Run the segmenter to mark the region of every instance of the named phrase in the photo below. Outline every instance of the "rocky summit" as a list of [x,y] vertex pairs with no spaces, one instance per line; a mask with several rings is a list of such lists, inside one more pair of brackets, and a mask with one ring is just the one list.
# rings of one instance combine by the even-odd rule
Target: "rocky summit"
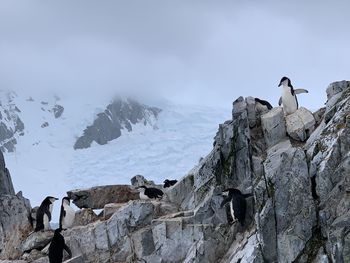
[[[219,126],[211,152],[174,186],[163,190],[165,194],[162,200],[139,200],[134,191],[141,180],[154,187],[160,187],[140,176],[133,178],[130,186],[112,186],[70,191],[69,195],[84,209],[77,212],[78,218],[94,212],[90,209],[103,208],[104,212],[93,216],[88,220],[78,219],[82,223],[62,232],[67,244],[72,249],[73,257],[69,262],[214,262],[222,263],[251,262],[315,262],[350,262],[350,81],[331,83],[327,89],[326,107],[313,113],[302,107],[291,115],[285,116],[282,108],[269,109],[251,97],[240,97],[233,103],[232,118]],[[0,216],[0,258],[7,262],[48,262],[47,253],[52,231],[28,235],[32,229],[29,202],[19,194],[15,195],[9,174],[2,160],[0,172],[1,177]],[[221,206],[223,199],[222,192],[230,187],[252,196],[246,198],[247,206],[244,225],[232,220],[229,209]],[[131,196],[127,201],[116,194],[121,188]]]
[[161,110],[155,107],[151,107],[141,104],[134,100],[130,99],[126,101],[120,99],[116,99],[108,105],[104,112],[98,113],[97,116],[92,125],[88,126],[84,131],[82,136],[77,139],[74,145],[74,149],[78,149],[89,148],[93,141],[101,145],[102,145],[121,136],[123,128],[129,132],[133,130],[132,125],[142,123],[144,126],[149,125],[155,127],[154,121],[157,117]]

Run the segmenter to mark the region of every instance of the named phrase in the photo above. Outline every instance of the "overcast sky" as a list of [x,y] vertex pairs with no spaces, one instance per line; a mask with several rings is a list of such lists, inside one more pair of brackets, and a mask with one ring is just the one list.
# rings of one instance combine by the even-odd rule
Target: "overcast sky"
[[350,1],[202,1],[130,0],[124,1],[70,1],[33,1],[0,0],[0,87],[13,89],[60,90],[73,89],[80,92],[89,93],[93,91],[100,93],[130,89],[149,94],[155,93],[172,100],[188,103],[231,107],[231,102],[238,96],[250,95],[268,100],[276,105],[281,91],[277,86],[281,77],[285,75],[290,77],[294,86],[308,89],[310,94],[300,94],[300,103],[314,109],[321,107],[325,100],[325,89],[331,81],[350,79],[350,33],[349,25]]

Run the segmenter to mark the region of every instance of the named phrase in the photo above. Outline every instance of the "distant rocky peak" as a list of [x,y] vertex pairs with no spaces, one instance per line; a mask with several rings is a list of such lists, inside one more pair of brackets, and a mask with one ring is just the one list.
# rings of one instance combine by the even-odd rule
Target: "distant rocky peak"
[[82,136],[78,138],[74,146],[74,149],[78,149],[89,148],[93,141],[101,145],[105,144],[121,136],[123,128],[129,132],[133,131],[133,126],[137,124],[141,124],[155,128],[158,115],[161,111],[161,109],[144,105],[130,98],[124,100],[120,98],[115,98],[106,108],[103,112],[98,113],[92,125],[88,126],[84,131]]

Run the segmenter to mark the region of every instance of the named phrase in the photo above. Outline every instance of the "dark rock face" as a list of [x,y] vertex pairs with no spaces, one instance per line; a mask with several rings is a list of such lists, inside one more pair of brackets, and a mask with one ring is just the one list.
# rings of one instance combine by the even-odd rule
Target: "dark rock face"
[[90,147],[91,143],[94,141],[99,144],[102,145],[121,136],[121,130],[125,128],[128,132],[132,131],[132,124],[143,123],[144,125],[151,124],[151,119],[157,117],[161,110],[157,108],[145,106],[135,101],[129,99],[127,102],[120,100],[116,100],[107,106],[107,109],[103,112],[98,114],[92,125],[87,127],[84,131],[84,134],[78,138],[74,146],[74,149],[81,149]]
[[22,252],[20,248],[20,245],[24,237],[33,229],[30,221],[30,213],[31,209],[29,200],[25,199],[20,192],[16,195],[12,184],[10,173],[6,167],[3,154],[0,151],[0,259],[16,259]]
[[9,194],[10,195],[14,195],[15,193],[10,174],[8,169],[6,168],[5,163],[4,157],[2,152],[0,150],[0,196]]
[[21,196],[21,194],[13,195],[6,194],[8,195],[0,195],[0,249],[1,247],[0,255],[0,259],[14,259],[18,257],[22,254],[20,247],[21,242],[28,234],[32,229],[29,219],[30,213],[30,206],[29,201]]
[[64,111],[64,107],[60,105],[56,104],[53,108],[52,110],[53,110],[55,118],[58,118],[62,116],[60,115],[62,115]]
[[128,185],[109,185],[107,186],[100,186],[87,189],[79,190],[74,190],[67,192],[68,197],[72,200],[74,204],[80,208],[103,209],[106,204],[111,203],[122,203],[127,202],[130,200],[134,200],[139,199],[139,192],[132,188]]
[[14,103],[13,100],[17,95],[13,92],[10,92],[6,94],[5,98],[1,98],[0,105],[2,108],[4,114],[0,114],[0,150],[3,152],[13,152],[17,143],[16,137],[24,135],[24,124],[19,116],[20,110]]

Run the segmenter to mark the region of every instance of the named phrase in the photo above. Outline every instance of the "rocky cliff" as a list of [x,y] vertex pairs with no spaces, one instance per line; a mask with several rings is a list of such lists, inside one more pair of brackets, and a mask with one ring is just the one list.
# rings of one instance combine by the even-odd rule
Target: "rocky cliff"
[[129,99],[126,101],[119,99],[115,99],[112,103],[108,105],[105,111],[98,114],[92,125],[88,126],[84,131],[82,136],[78,138],[74,146],[74,149],[81,149],[90,147],[93,141],[101,145],[105,144],[121,136],[123,128],[129,132],[133,130],[133,125],[140,123],[144,125],[150,125],[155,127],[155,121],[161,110],[157,108],[143,105],[133,100]]
[[[325,108],[312,114],[302,107],[294,114],[285,118],[281,108],[268,109],[253,98],[238,98],[233,104],[232,119],[219,126],[212,151],[172,188],[165,190],[166,196],[162,201],[131,200],[125,203],[118,203],[117,198],[112,199],[118,204],[108,204],[111,199],[107,193],[105,201],[98,199],[98,207],[105,203],[104,213],[87,222],[63,232],[67,242],[71,248],[74,256],[85,262],[219,262],[223,263],[246,262],[350,262],[350,163],[350,81],[334,82],[327,89],[328,100]],[[231,187],[238,188],[244,193],[252,193],[253,197],[247,199],[246,224],[243,226],[238,223],[233,223],[227,210],[219,206],[223,200],[222,191]],[[89,207],[92,201],[84,202],[80,195],[80,191],[90,198],[96,193],[96,189],[86,189],[71,192],[72,198],[76,198],[81,207]],[[26,247],[27,253],[39,256],[45,255],[45,248]],[[118,187],[129,187],[125,186],[106,186],[105,191],[116,192]],[[83,209],[79,213],[87,213],[88,209]],[[135,190],[130,186],[130,193]],[[43,257],[38,262],[45,262]],[[103,187],[97,190],[104,191]],[[3,214],[0,221],[4,220]]]
[[0,150],[0,259],[15,259],[21,256],[22,252],[19,247],[22,241],[25,239],[32,228],[30,220],[30,213],[31,209],[29,201],[22,196],[21,192],[15,194],[10,174],[5,165],[4,156]]

